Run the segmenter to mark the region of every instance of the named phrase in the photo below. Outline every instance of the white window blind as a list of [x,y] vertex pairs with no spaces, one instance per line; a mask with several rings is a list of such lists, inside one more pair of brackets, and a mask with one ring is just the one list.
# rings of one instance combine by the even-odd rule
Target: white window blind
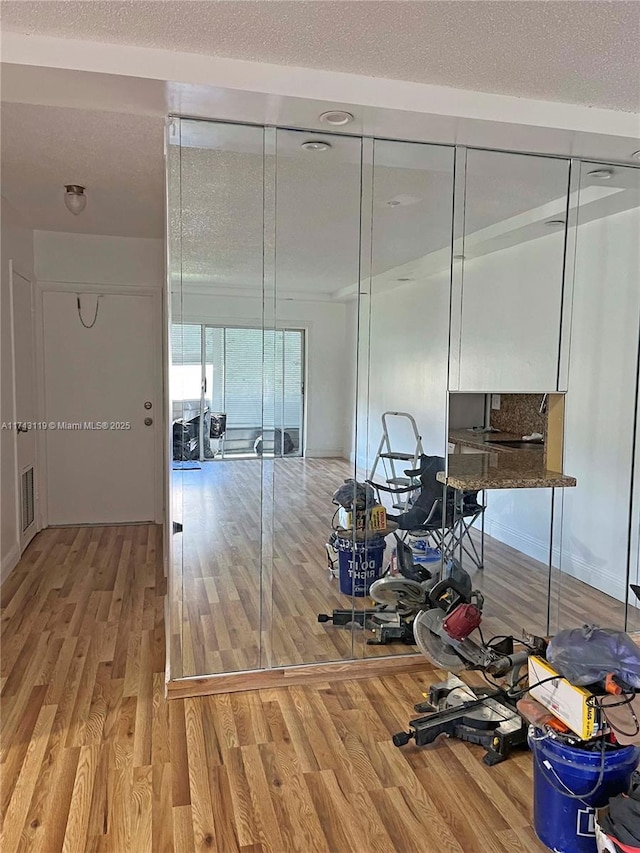
[[174,399],[192,398],[195,385],[192,380],[197,372],[199,384],[201,367],[201,335],[205,335],[205,356],[206,400],[212,411],[224,411],[227,415],[227,427],[259,430],[276,428],[301,430],[303,406],[304,332],[300,330],[266,330],[245,328],[204,326],[195,324],[174,324],[172,331],[172,365],[179,368],[184,394],[174,392]]

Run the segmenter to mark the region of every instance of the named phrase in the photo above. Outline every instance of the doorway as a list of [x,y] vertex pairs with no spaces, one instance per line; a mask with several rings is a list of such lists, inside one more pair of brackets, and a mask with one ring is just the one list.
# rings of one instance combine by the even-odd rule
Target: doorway
[[170,383],[172,403],[174,464],[189,466],[190,462],[229,459],[245,459],[263,456],[304,456],[305,334],[303,329],[262,330],[258,328],[175,322],[172,326],[172,354]]
[[48,427],[43,433],[46,451],[46,492],[49,525],[103,524],[154,521],[160,516],[160,471],[157,463],[162,417],[157,405],[159,380],[157,328],[158,304],[154,295],[97,292],[88,286],[72,291],[43,291],[44,413]]

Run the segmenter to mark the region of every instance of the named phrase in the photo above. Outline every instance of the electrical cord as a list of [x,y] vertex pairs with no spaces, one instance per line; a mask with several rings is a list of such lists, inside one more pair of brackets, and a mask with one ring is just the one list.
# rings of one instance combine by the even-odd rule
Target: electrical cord
[[[616,702],[612,702],[604,704],[601,700],[606,697],[594,696],[587,698],[587,703],[600,711],[606,723],[612,731],[625,737],[633,738],[640,734],[640,722],[631,704],[637,695],[636,690],[631,693],[626,694],[624,698]],[[632,732],[627,732],[612,723],[605,709],[620,707],[628,706],[630,715],[635,725],[635,730]]]
[[77,300],[77,309],[79,318],[84,328],[89,329],[93,328],[97,320],[99,309],[100,299],[102,298],[102,294],[98,294],[96,301],[96,305],[93,319],[89,325],[85,323],[82,316],[82,312],[80,294],[76,294]]
[[[601,740],[599,769],[598,776],[595,784],[589,791],[579,794],[572,791],[562,780],[551,763],[547,760],[541,762],[538,753],[534,749],[534,758],[541,772],[550,783],[554,789],[570,799],[580,800],[588,806],[586,799],[595,795],[598,791],[603,781],[605,768],[606,742],[603,736]],[[549,770],[560,784],[564,790],[560,790],[554,783],[549,780],[546,770]],[[543,740],[546,738],[539,738],[536,740]]]

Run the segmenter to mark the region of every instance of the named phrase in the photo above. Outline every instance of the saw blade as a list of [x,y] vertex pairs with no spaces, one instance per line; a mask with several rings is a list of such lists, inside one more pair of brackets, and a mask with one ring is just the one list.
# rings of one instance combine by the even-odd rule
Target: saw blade
[[376,602],[393,607],[402,615],[407,615],[414,612],[424,605],[426,598],[426,592],[418,582],[403,578],[386,577],[376,580],[370,587],[369,594]]
[[416,643],[424,655],[438,667],[453,672],[460,671],[465,668],[465,664],[457,654],[452,646],[444,641],[440,634],[442,622],[446,615],[443,611],[438,608],[420,611],[416,616],[413,623],[413,630]]

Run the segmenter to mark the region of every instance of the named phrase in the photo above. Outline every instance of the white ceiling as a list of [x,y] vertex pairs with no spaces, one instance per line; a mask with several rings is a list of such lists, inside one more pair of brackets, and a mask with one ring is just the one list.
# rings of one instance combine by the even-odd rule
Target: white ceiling
[[631,111],[640,109],[640,69],[637,62],[640,39],[640,4],[635,0],[582,0],[578,2],[492,0],[408,2],[401,0],[344,2],[293,0],[282,2],[172,0],[168,2],[97,0],[91,2],[4,0],[2,7],[2,29],[27,33],[160,48],[233,58],[443,85],[472,90]]
[[[160,117],[13,103],[2,103],[2,128],[1,164],[2,170],[2,193],[27,219],[35,229],[136,237],[162,237],[164,233],[164,160],[163,150],[164,120]],[[84,214],[73,216],[64,206],[64,185],[71,183],[85,185],[88,199]]]

